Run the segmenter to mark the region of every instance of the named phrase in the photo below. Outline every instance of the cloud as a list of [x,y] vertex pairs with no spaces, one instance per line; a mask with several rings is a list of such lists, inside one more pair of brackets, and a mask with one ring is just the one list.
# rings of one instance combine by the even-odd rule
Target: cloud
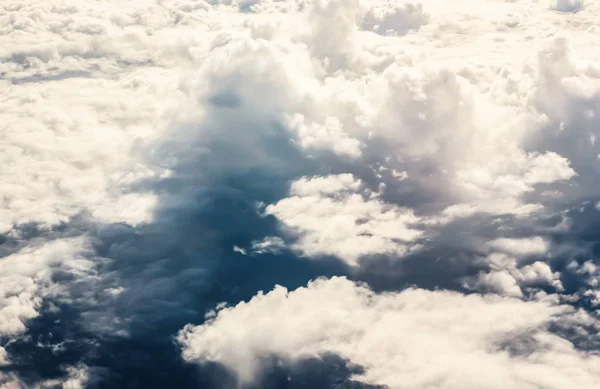
[[364,372],[353,377],[357,381],[394,388],[410,388],[430,385],[441,388],[488,386],[494,388],[509,385],[514,388],[527,388],[531,385],[565,387],[576,383],[583,388],[593,388],[599,381],[598,357],[576,349],[569,341],[548,331],[548,325],[574,313],[571,307],[555,305],[548,301],[526,302],[516,299],[411,289],[395,293],[375,294],[366,287],[341,278],[318,280],[294,291],[279,287],[266,294],[259,294],[247,303],[220,310],[216,317],[197,327],[187,326],[178,337],[184,348],[183,354],[186,359],[201,362],[220,362],[236,373],[242,385],[260,378],[261,363],[271,356],[290,361],[297,361],[329,352],[335,353],[364,368]]
[[5,389],[22,389],[22,387],[17,378],[16,378],[12,376],[5,376],[0,374],[0,388]]
[[89,244],[83,238],[75,238],[42,243],[37,246],[31,245],[15,253],[5,257],[0,262],[0,277],[2,281],[0,289],[0,335],[17,335],[26,331],[26,324],[27,320],[37,317],[43,299],[49,296],[59,296],[63,293],[68,292],[63,285],[55,281],[55,277],[62,273],[62,277],[72,277],[71,282],[76,283],[79,277],[85,279],[93,274],[93,264],[86,257],[90,250]]
[[[1,230],[4,234],[15,226],[32,223],[48,228],[64,223],[79,213],[90,211],[99,221],[140,223],[149,220],[155,199],[150,193],[130,193],[128,185],[153,173],[143,166],[137,165],[130,155],[130,148],[137,137],[150,130],[149,113],[154,109],[148,97],[140,97],[146,92],[125,86],[126,80],[95,80],[85,77],[26,84],[7,85],[2,103],[2,129],[6,146],[1,161],[5,168],[2,173],[4,184],[0,198]],[[129,103],[123,105],[116,96],[131,93]],[[66,93],[72,89],[80,90],[78,95]]]
[[[314,56],[323,62],[326,68],[334,70],[352,66],[356,58],[356,42],[355,38],[357,30],[356,23],[360,15],[360,5],[358,0],[343,1],[339,0],[316,0],[311,3],[307,20],[310,24],[306,34],[305,40]],[[332,25],[337,27],[331,30]]]
[[0,371],[0,386],[8,388],[20,388],[24,387],[19,377],[10,373],[11,366],[15,363],[13,359],[14,355],[10,352],[12,343],[28,336],[28,324],[34,319],[40,316],[45,302],[50,300],[59,301],[71,301],[71,289],[79,283],[83,283],[94,277],[94,264],[88,257],[92,250],[87,239],[79,237],[67,239],[59,239],[51,241],[30,242],[26,247],[0,259],[0,366],[9,370],[8,375]]
[[574,13],[579,11],[583,9],[584,4],[584,0],[557,0],[555,5],[555,9],[558,11],[563,12],[572,12]]
[[[2,385],[84,385],[84,373],[69,374],[66,365],[94,376],[97,368],[111,371],[102,377],[107,387],[227,387],[218,364],[202,368],[182,362],[170,338],[187,322],[203,324],[205,311],[224,300],[232,306],[280,283],[292,290],[319,276],[349,275],[370,284],[375,301],[407,286],[515,296],[526,307],[544,306],[546,296],[588,311],[589,317],[571,315],[572,329],[562,314],[560,332],[578,347],[597,347],[589,340],[597,298],[597,244],[598,212],[598,72],[595,23],[599,8],[594,2],[452,1],[423,0],[416,2],[316,0],[206,1],[199,0],[62,2],[25,0],[0,6],[0,149],[0,316]],[[365,361],[346,350],[330,347],[326,356],[275,369],[273,387],[288,373],[295,380],[286,387],[324,387],[359,370],[344,366],[344,357],[365,365],[370,382],[388,382],[373,372],[377,361]],[[301,376],[318,377],[308,383]]]
[[387,3],[373,5],[366,13],[363,18],[362,25],[363,29],[375,31],[380,34],[386,34],[391,33],[401,35],[407,34],[411,30],[417,30],[423,25],[427,24],[429,20],[429,16],[423,11],[423,5],[419,3],[394,4],[393,2],[385,2]]
[[377,193],[359,190],[362,184],[350,174],[333,176],[305,178],[292,182],[291,196],[265,208],[266,215],[274,215],[288,228],[299,235],[298,241],[292,246],[308,256],[323,255],[336,255],[351,265],[356,266],[361,256],[378,254],[403,255],[412,247],[423,232],[413,227],[419,220],[410,210],[383,203],[377,197]]
[[298,114],[289,120],[288,124],[298,135],[300,145],[305,149],[332,149],[336,154],[345,155],[354,158],[361,157],[361,143],[357,140],[348,136],[342,129],[339,120],[334,117],[328,117],[324,124],[314,123],[308,125],[304,123],[304,119],[302,115]]
[[[464,286],[468,289],[472,289],[486,292],[490,292],[512,297],[524,297],[524,291],[527,291],[529,296],[534,296],[545,288],[551,287],[555,291],[560,292],[564,292],[564,288],[560,280],[561,273],[553,271],[547,263],[541,261],[537,261],[531,264],[519,267],[514,259],[505,258],[501,257],[497,257],[487,258],[490,264],[491,270],[487,272],[481,272],[475,277],[466,277]],[[545,297],[545,292],[540,295]]]
[[88,370],[84,367],[74,368],[76,367],[71,367],[67,369],[68,376],[67,380],[62,383],[62,389],[82,389],[86,387],[90,383],[90,379]]
[[496,239],[489,242],[488,245],[493,249],[510,253],[516,255],[544,255],[548,250],[548,244],[542,237],[535,237],[531,238],[521,238],[517,239],[505,238]]

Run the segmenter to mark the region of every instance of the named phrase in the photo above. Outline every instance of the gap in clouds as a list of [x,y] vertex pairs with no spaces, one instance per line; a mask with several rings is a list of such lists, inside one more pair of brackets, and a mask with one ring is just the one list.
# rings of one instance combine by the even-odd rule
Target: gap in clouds
[[[24,381],[33,384],[38,381],[58,378],[65,374],[62,367],[80,362],[103,372],[100,387],[125,387],[129,385],[158,388],[177,383],[181,387],[193,387],[201,375],[196,368],[181,361],[179,348],[174,344],[172,337],[187,322],[202,322],[206,312],[218,303],[225,301],[233,304],[250,299],[257,290],[270,290],[276,283],[295,288],[318,276],[345,273],[336,261],[310,262],[285,253],[258,257],[248,257],[232,251],[233,244],[252,240],[273,230],[273,223],[258,216],[255,211],[223,195],[215,195],[212,201],[219,206],[205,205],[199,209],[185,209],[186,216],[172,218],[170,224],[138,227],[120,225],[100,227],[95,238],[96,254],[110,260],[99,272],[100,278],[70,290],[70,301],[63,304],[50,300],[40,310],[40,316],[28,322],[28,333],[4,345],[13,362],[2,370],[19,373]],[[241,223],[235,233],[228,227],[235,222]],[[112,296],[110,291],[125,288],[118,295]],[[201,236],[208,236],[204,242],[199,242]],[[126,331],[128,335],[120,335],[118,331]]]
[[[139,225],[90,223],[84,216],[53,230],[39,230],[32,226],[22,226],[20,235],[21,245],[31,244],[34,239],[51,240],[84,234],[91,238],[94,255],[98,260],[97,277],[78,286],[72,285],[65,303],[49,301],[40,310],[40,316],[28,322],[28,333],[5,345],[12,362],[5,370],[18,373],[29,384],[64,376],[64,366],[79,362],[94,368],[99,377],[98,387],[163,387],[176,384],[180,387],[194,387],[201,376],[212,376],[211,369],[202,372],[182,360],[172,337],[184,324],[202,322],[207,311],[223,301],[233,304],[250,298],[259,290],[271,290],[277,283],[296,288],[317,277],[347,274],[345,266],[333,258],[314,261],[299,258],[286,250],[276,255],[246,256],[234,251],[233,246],[249,246],[251,242],[276,233],[278,228],[273,217],[262,217],[256,204],[260,201],[277,199],[286,193],[290,174],[298,168],[305,171],[313,162],[290,157],[298,152],[280,132],[275,138],[263,139],[267,149],[265,155],[276,161],[243,172],[224,170],[218,160],[195,155],[194,138],[186,138],[187,146],[173,150],[183,156],[189,149],[193,153],[180,165],[171,165],[172,174],[168,178],[144,184],[160,196],[152,222]],[[224,147],[218,144],[212,148],[225,161],[235,159],[234,153],[244,149]],[[8,237],[3,247],[15,252],[19,245]],[[331,379],[322,371],[323,378],[315,377],[314,383]],[[268,170],[271,163],[284,170],[275,172]],[[339,360],[334,371],[342,371]],[[206,384],[221,387],[218,381]],[[306,370],[316,369],[314,362]],[[296,367],[297,376],[303,370]]]

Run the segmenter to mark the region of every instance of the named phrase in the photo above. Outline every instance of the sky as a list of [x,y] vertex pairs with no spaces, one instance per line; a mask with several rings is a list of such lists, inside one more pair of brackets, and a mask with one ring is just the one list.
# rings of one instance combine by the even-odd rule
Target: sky
[[4,0],[0,5],[0,389],[505,389],[596,389],[600,387],[600,56],[600,1],[594,0]]

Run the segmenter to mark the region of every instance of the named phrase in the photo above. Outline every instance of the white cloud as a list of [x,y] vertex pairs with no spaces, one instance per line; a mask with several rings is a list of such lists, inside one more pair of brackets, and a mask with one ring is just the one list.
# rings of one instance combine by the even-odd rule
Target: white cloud
[[[325,149],[354,159],[379,152],[366,146],[370,135],[388,142],[397,156],[419,158],[409,161],[412,169],[400,169],[419,182],[426,182],[436,200],[477,212],[529,214],[542,208],[538,203],[524,203],[522,196],[533,191],[536,185],[568,180],[576,174],[564,155],[542,150],[526,153],[521,147],[523,129],[537,120],[526,106],[528,89],[519,85],[536,85],[536,79],[500,61],[489,69],[478,69],[479,61],[509,48],[452,39],[523,11],[523,3],[489,3],[475,7],[463,0],[450,7],[426,1],[420,3],[352,2],[322,0],[304,7],[293,1],[231,2],[163,2],[159,5],[133,1],[126,7],[110,0],[89,6],[76,3],[71,7],[25,1],[18,9],[5,8],[6,34],[2,36],[3,75],[10,83],[2,108],[8,152],[3,154],[4,184],[0,205],[4,232],[16,224],[35,222],[49,227],[65,221],[79,212],[90,212],[98,221],[139,223],[150,220],[157,200],[150,193],[129,193],[128,185],[162,173],[141,163],[131,152],[142,141],[162,135],[164,115],[168,124],[182,104],[181,92],[188,93],[197,103],[189,108],[197,114],[206,108],[197,104],[199,97],[211,96],[220,82],[230,78],[240,81],[231,87],[249,102],[257,92],[266,97],[249,105],[288,125],[292,139],[308,153]],[[424,28],[414,40],[385,37],[375,38],[357,29],[362,20],[377,23],[379,32]],[[552,26],[552,13],[535,4],[539,16],[531,29]],[[265,13],[269,19],[232,14],[230,7],[250,7],[258,14]],[[422,166],[432,164],[438,172],[430,176],[417,173]],[[254,78],[258,71],[260,85],[241,78]],[[199,25],[207,39],[196,38]],[[431,65],[445,61],[445,70]],[[538,47],[536,34],[528,44]],[[486,29],[488,40],[496,37]],[[576,17],[586,17],[587,9]],[[455,195],[448,199],[448,188]]]
[[580,265],[575,262],[571,262],[568,267],[569,270],[575,272],[579,276],[581,281],[585,283],[592,289],[600,289],[600,267],[590,260],[589,260]]
[[298,114],[289,120],[288,124],[291,129],[297,132],[299,139],[299,144],[306,149],[330,149],[338,154],[356,158],[361,156],[361,143],[357,140],[348,136],[342,129],[340,121],[334,117],[328,117],[323,124],[318,123],[306,124],[302,115]]
[[524,283],[529,284],[533,284],[540,283],[549,285],[553,283],[558,278],[556,273],[553,273],[549,265],[541,261],[537,261],[532,264],[519,269],[519,277]]
[[53,281],[53,276],[57,271],[69,273],[76,276],[74,283],[80,277],[85,277],[93,272],[93,263],[85,257],[90,251],[87,241],[81,237],[72,239],[63,239],[26,247],[15,253],[0,259],[0,334],[11,335],[19,334],[26,331],[26,321],[38,316],[38,310],[44,298],[50,296],[60,296],[64,291],[65,286]]
[[272,253],[278,253],[281,249],[285,247],[285,243],[281,238],[277,237],[267,237],[261,241],[257,241],[253,242],[251,248],[253,253],[257,254],[261,254],[269,252]]
[[[88,280],[94,273],[94,265],[87,257],[91,252],[89,244],[85,238],[71,238],[47,242],[33,243],[10,255],[0,258],[0,337],[8,337],[15,339],[27,331],[27,322],[39,316],[43,300],[49,298],[62,299],[69,302],[68,290],[79,281]],[[0,385],[13,385],[17,388],[21,387],[17,377],[4,377],[0,372]],[[11,359],[5,348],[0,347],[0,365],[11,364]],[[56,274],[70,275],[70,286],[55,279]],[[3,383],[4,378],[8,379],[7,383]]]
[[407,34],[410,30],[417,30],[423,25],[427,24],[429,20],[429,16],[423,11],[423,5],[419,3],[415,4],[412,3],[400,4],[392,2],[387,2],[383,4],[376,4],[371,6],[363,17],[362,26],[364,30],[371,30],[381,34],[386,34],[391,33],[401,35]]
[[396,293],[376,294],[366,288],[341,278],[313,281],[306,287],[289,292],[280,286],[265,295],[259,294],[250,301],[221,311],[204,325],[186,327],[179,336],[185,358],[194,361],[212,361],[221,363],[237,374],[243,384],[260,378],[261,359],[274,355],[291,362],[328,353],[335,353],[364,368],[364,373],[355,375],[354,380],[393,388],[435,387],[441,389],[460,388],[505,388],[526,389],[532,387],[565,388],[575,385],[582,388],[595,388],[600,380],[600,366],[598,357],[575,349],[571,343],[546,329],[548,324],[568,318],[573,312],[572,308],[553,305],[547,301],[525,302],[515,299],[411,289]]
[[492,240],[487,244],[493,249],[521,256],[528,255],[543,255],[548,251],[549,245],[542,237],[534,237],[532,238],[503,238]]
[[[151,138],[159,132],[162,114],[177,102],[179,73],[177,64],[187,56],[184,45],[174,42],[168,31],[175,10],[143,2],[130,2],[125,6],[117,2],[104,1],[93,4],[77,1],[71,3],[23,1],[18,4],[3,4],[0,8],[0,17],[3,28],[0,38],[0,50],[3,97],[0,101],[0,129],[2,133],[2,187],[0,191],[0,231],[5,232],[20,224],[35,223],[48,228],[67,221],[76,214],[89,212],[101,222],[126,222],[135,224],[149,220],[156,200],[152,194],[142,192],[130,193],[130,185],[159,173],[142,164],[134,150],[141,140]],[[188,38],[178,34],[177,40]]]
[[84,389],[89,381],[89,373],[85,367],[70,367],[67,369],[68,377],[62,384],[62,389]]
[[375,193],[360,189],[363,183],[348,174],[310,178],[303,178],[292,183],[290,197],[281,200],[275,204],[267,206],[265,213],[276,217],[288,228],[299,235],[298,241],[292,246],[309,257],[321,255],[336,255],[349,264],[355,266],[361,256],[378,254],[395,255],[402,255],[415,246],[414,242],[423,232],[413,226],[420,220],[410,210],[382,202]]
[[489,260],[491,269],[489,272],[481,272],[475,277],[466,277],[464,284],[465,288],[486,292],[496,293],[504,296],[515,297],[524,297],[523,291],[529,289],[538,292],[541,286],[553,287],[558,292],[563,292],[564,288],[560,280],[560,273],[553,271],[547,263],[541,261],[537,261],[532,264],[518,267],[515,259],[502,260],[502,254],[499,258],[493,255]]
[[[281,234],[236,247],[239,253],[277,252],[286,244],[307,257],[333,255],[354,266],[365,256],[401,256],[423,245],[452,240],[459,249],[481,241],[490,270],[469,280],[479,290],[525,298],[540,285],[562,286],[547,262],[521,263],[523,256],[553,257],[547,237],[524,238],[540,231],[539,220],[588,198],[598,202],[600,79],[596,38],[600,3],[577,1],[422,0],[415,2],[320,0],[258,0],[70,1],[23,1],[0,4],[0,233],[14,236],[14,226],[30,223],[47,230],[69,222],[75,215],[87,215],[91,223],[127,223],[135,225],[152,222],[156,211],[188,203],[186,190],[171,195],[149,192],[147,183],[166,178],[183,179],[193,190],[234,173],[277,171],[282,182],[292,182],[286,198],[269,197],[266,212],[280,220]],[[540,316],[531,326],[550,321],[554,310],[542,302],[528,303],[418,291],[379,296],[339,281],[316,283],[306,293],[324,293],[337,282],[352,304],[362,292],[375,302],[356,305],[366,320],[346,312],[362,329],[349,328],[334,312],[344,297],[335,293],[332,305],[319,295],[319,303],[334,309],[326,326],[300,338],[316,352],[334,351],[368,367],[364,380],[401,387],[439,377],[438,387],[489,385],[464,366],[477,364],[502,376],[506,387],[525,388],[526,381],[550,388],[591,385],[589,363],[567,345],[561,352],[556,338],[540,330],[541,343],[550,342],[548,348],[521,361],[463,338],[459,319],[436,303],[447,298],[478,324],[475,311],[496,313],[508,306],[527,317]],[[0,260],[0,334],[23,333],[29,320],[39,314],[41,300],[72,286],[54,284],[51,274],[57,269],[84,274],[94,266],[82,258],[92,256],[82,238],[44,244],[21,242],[24,248]],[[411,299],[420,293],[435,306],[431,340],[412,327],[406,327],[430,352],[437,343],[446,354],[426,356],[385,317],[376,318],[374,305]],[[455,240],[453,223],[481,217],[499,217],[493,233],[476,226]],[[592,300],[600,278],[590,262],[572,271],[583,281]],[[404,354],[394,353],[406,343],[414,359],[401,364],[403,383],[392,376]],[[454,353],[446,369],[425,373],[423,367]],[[435,325],[439,322],[466,345],[447,343]],[[369,325],[392,334],[392,343],[370,338]],[[264,349],[293,357],[297,353],[266,339]],[[243,352],[241,368],[263,350],[258,342]],[[112,285],[102,290],[112,301],[131,290]],[[493,335],[502,332],[500,319],[482,332]],[[542,382],[531,373],[535,368],[543,379],[547,367],[552,381]],[[408,324],[421,320],[416,308],[408,313]],[[520,319],[506,308],[507,324]],[[376,308],[395,318],[396,309]],[[461,305],[464,300],[475,305],[472,311]],[[320,330],[331,341],[316,339]],[[554,362],[562,351],[565,363]],[[336,326],[350,335],[334,333]],[[518,330],[531,328],[519,321]],[[574,360],[581,367],[566,368]]]
[[[95,80],[83,78],[38,83],[8,85],[0,103],[3,152],[0,161],[4,167],[2,171],[3,186],[0,190],[0,230],[7,233],[15,224],[38,223],[45,227],[52,227],[81,212],[90,211],[102,221],[138,223],[149,220],[149,213],[154,201],[152,195],[142,193],[128,194],[128,187],[132,182],[152,176],[153,172],[131,159],[131,148],[136,138],[151,130],[148,114],[156,107],[143,96],[145,88],[135,91],[120,82]],[[71,90],[79,90],[78,94],[71,94]],[[137,204],[131,208],[132,200]]]
[[475,286],[479,288],[497,293],[501,295],[512,297],[523,297],[522,291],[513,275],[509,272],[505,270],[500,271],[494,271],[487,273],[482,273],[477,277]]
[[[62,378],[49,379],[43,380],[33,385],[29,385],[23,382],[19,381],[16,377],[12,377],[11,383],[15,389],[33,388],[34,389],[46,389],[50,388],[53,389],[57,388],[66,389],[83,389],[94,385],[96,377],[91,374],[91,369],[84,365],[80,364],[76,366],[66,366],[61,369],[66,373],[66,377]],[[12,389],[13,387],[9,386],[6,389]],[[0,388],[5,389],[4,386],[0,386]]]
[[476,277],[465,277],[463,285],[467,288],[485,292],[491,292],[513,297],[524,297],[523,290],[530,289],[537,291],[540,286],[553,287],[555,291],[560,292],[565,291],[560,279],[561,274],[552,270],[548,263],[539,260],[529,264],[523,264],[523,260],[528,256],[547,256],[551,245],[540,236],[528,238],[500,238],[492,240],[486,243],[491,252],[483,261],[489,266],[490,270],[486,272],[480,272]]
[[322,195],[327,196],[342,192],[349,191],[357,192],[361,187],[361,182],[355,178],[352,174],[340,174],[323,177],[314,177],[310,178],[304,177],[297,180],[291,184],[290,193],[291,195],[302,196],[318,196]]
[[352,66],[356,58],[356,42],[357,22],[360,16],[360,6],[358,0],[315,0],[310,3],[310,8],[307,20],[309,22],[308,29],[304,38],[314,56],[323,62],[327,69],[335,70]]

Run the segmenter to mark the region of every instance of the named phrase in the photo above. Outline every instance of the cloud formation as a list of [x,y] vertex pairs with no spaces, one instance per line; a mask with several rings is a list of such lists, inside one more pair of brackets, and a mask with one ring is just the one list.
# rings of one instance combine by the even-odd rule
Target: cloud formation
[[284,360],[295,360],[332,352],[364,367],[365,371],[352,378],[359,381],[391,388],[413,388],[430,386],[442,389],[460,387],[473,388],[484,387],[495,388],[566,387],[574,383],[583,388],[593,388],[600,382],[599,357],[576,349],[570,342],[548,331],[548,325],[576,313],[571,307],[555,305],[550,301],[525,302],[515,299],[475,295],[467,296],[451,292],[410,289],[397,293],[375,294],[365,287],[341,278],[313,281],[306,287],[291,291],[279,287],[266,294],[259,294],[247,303],[219,310],[216,317],[197,327],[188,327],[179,334],[179,341],[184,345],[184,358],[191,360],[220,362],[238,374],[241,384],[259,378],[261,361],[272,354]]
[[413,227],[420,220],[410,210],[383,203],[378,199],[378,193],[372,192],[361,193],[360,188],[363,184],[348,173],[336,176],[318,177],[309,179],[303,178],[292,183],[290,193],[293,197],[286,198],[273,205],[269,205],[265,210],[266,215],[275,215],[286,227],[299,234],[298,241],[293,245],[307,256],[334,255],[355,266],[360,256],[379,254],[390,254],[402,256],[410,248],[423,232]]
[[[266,388],[325,387],[362,384],[403,388],[430,385],[442,388],[496,386],[565,388],[597,386],[599,275],[599,128],[600,76],[596,38],[600,5],[590,1],[479,1],[205,0],[44,2],[25,0],[0,5],[0,297],[0,387],[225,387],[236,384],[224,367],[247,384]],[[187,363],[171,340],[186,323],[193,324],[180,334],[185,359],[212,363]],[[497,377],[484,382],[470,367],[478,363]],[[257,290],[273,291],[256,297]]]

